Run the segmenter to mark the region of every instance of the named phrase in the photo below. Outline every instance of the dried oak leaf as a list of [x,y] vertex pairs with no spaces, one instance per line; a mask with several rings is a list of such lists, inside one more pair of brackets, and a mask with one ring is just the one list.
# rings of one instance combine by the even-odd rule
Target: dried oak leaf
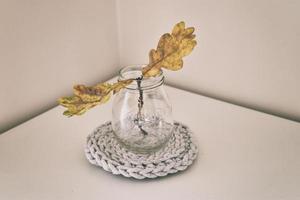
[[143,70],[143,76],[148,77],[155,76],[160,73],[161,68],[164,68],[175,71],[181,69],[183,65],[183,61],[182,58],[190,54],[197,43],[195,39],[194,31],[194,27],[185,28],[185,22],[181,22],[176,24],[173,29],[171,35],[170,33],[166,33],[162,35],[159,41],[156,49],[152,49],[149,54],[149,63]]
[[67,116],[80,115],[84,114],[86,111],[95,106],[101,104],[106,103],[110,98],[112,90],[114,92],[115,92],[120,90],[125,87],[133,81],[131,80],[126,80],[124,81],[120,81],[116,83],[113,84],[105,83],[98,84],[94,86],[89,87],[82,85],[75,85],[74,88],[73,93],[74,91],[74,96],[67,97],[63,97],[59,99],[58,100],[59,104],[67,108],[67,109],[63,114]]
[[[142,69],[143,77],[148,77],[155,76],[160,73],[162,67],[171,70],[178,70],[182,68],[183,64],[182,58],[190,54],[193,49],[196,45],[195,35],[193,34],[194,30],[194,27],[185,28],[185,22],[180,22],[174,26],[171,34],[169,33],[162,35],[160,39],[156,49],[152,49],[149,54],[149,64]],[[97,105],[107,102],[110,98],[112,92],[115,94],[128,85],[132,83],[133,79],[119,81],[113,84],[105,83],[101,83],[91,87],[83,86],[85,85],[78,85],[74,86],[74,96],[67,97],[63,97],[58,100],[59,104],[67,108],[67,109],[63,114],[67,116],[81,115],[91,108]]]

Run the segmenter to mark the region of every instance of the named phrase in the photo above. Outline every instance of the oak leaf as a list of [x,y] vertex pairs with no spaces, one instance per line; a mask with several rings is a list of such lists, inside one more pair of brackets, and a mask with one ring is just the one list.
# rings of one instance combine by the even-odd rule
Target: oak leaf
[[171,35],[170,33],[166,33],[162,35],[159,41],[156,49],[152,49],[149,54],[149,63],[143,70],[143,76],[148,77],[155,76],[160,73],[161,68],[163,68],[175,71],[181,69],[183,65],[182,57],[189,55],[197,43],[195,39],[194,31],[194,27],[185,28],[185,22],[181,22],[176,24],[173,29]]
[[89,87],[82,85],[75,85],[74,88],[74,96],[67,97],[63,97],[59,99],[58,100],[59,104],[67,108],[67,109],[63,114],[67,116],[80,115],[84,114],[86,111],[92,108],[97,105],[105,103],[109,100],[111,96],[111,92],[115,92],[120,90],[125,87],[133,81],[131,80],[124,80],[113,84],[105,83],[98,84],[94,86]]
[[[157,76],[161,72],[161,68],[175,71],[181,69],[183,65],[182,57],[189,55],[197,43],[195,39],[194,31],[194,27],[185,28],[185,22],[181,22],[175,25],[171,33],[166,33],[162,35],[159,41],[156,49],[152,49],[149,53],[149,64],[141,70],[143,75],[140,77],[141,79],[145,77]],[[68,97],[63,97],[58,100],[59,104],[67,108],[67,109],[63,114],[69,117],[75,115],[81,115],[90,109],[97,105],[102,104],[108,101],[111,97],[111,93],[115,94],[128,85],[132,83],[134,79],[130,79],[126,80],[121,80],[116,83],[111,84],[107,83],[101,83],[94,86],[89,87],[82,85],[75,85],[73,91],[75,95]]]

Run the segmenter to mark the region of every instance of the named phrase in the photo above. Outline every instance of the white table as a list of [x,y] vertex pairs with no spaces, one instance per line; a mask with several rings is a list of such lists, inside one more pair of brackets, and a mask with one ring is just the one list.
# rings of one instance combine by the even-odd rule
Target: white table
[[0,200],[24,200],[58,200],[62,199],[69,200],[100,200],[120,199],[141,200],[165,199],[180,200],[226,200],[300,200],[300,123],[295,122],[219,101],[174,88],[166,87],[173,104],[174,118],[187,124],[194,132],[198,141],[200,152],[198,159],[187,171],[161,179],[140,181],[112,175],[105,171],[88,163],[83,151],[87,135],[97,126],[111,118],[111,102],[93,109],[81,117],[66,118],[62,113],[64,109],[60,107],[56,107],[33,119],[5,133],[0,136]]

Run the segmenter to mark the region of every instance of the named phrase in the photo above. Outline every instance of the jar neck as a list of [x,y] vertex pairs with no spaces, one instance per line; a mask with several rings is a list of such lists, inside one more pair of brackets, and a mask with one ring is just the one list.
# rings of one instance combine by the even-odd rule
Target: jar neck
[[138,89],[145,90],[153,89],[160,86],[164,83],[164,78],[162,70],[160,70],[160,72],[157,76],[153,77],[143,77],[142,75],[142,71],[143,65],[135,66],[129,66],[122,68],[119,72],[119,80],[133,79],[132,83],[126,86],[126,89],[135,90],[140,90]]

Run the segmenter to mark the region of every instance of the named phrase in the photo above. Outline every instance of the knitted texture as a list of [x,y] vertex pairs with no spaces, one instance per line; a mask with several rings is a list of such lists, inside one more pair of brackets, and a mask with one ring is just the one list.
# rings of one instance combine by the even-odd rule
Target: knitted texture
[[113,133],[111,122],[107,122],[97,128],[88,136],[85,151],[86,157],[91,164],[102,167],[103,169],[116,175],[122,175],[126,177],[132,177],[138,179],[162,177],[163,176],[185,170],[194,160],[197,156],[197,147],[193,141],[191,136],[191,132],[187,126],[177,122],[174,123],[174,128],[173,135],[165,146],[161,149],[151,154],[140,154],[131,152],[118,143]]

